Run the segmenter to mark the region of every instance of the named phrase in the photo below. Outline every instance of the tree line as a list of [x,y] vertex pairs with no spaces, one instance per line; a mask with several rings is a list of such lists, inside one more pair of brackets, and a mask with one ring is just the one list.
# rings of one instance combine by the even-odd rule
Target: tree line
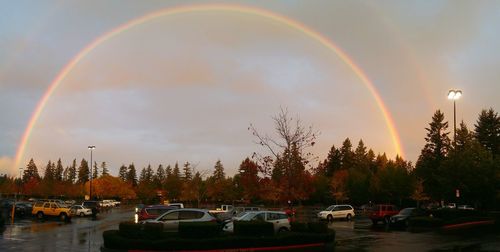
[[326,158],[320,161],[308,151],[320,134],[310,127],[305,127],[299,118],[293,118],[283,109],[273,119],[276,126],[275,138],[260,132],[251,124],[249,128],[262,150],[242,160],[235,176],[227,176],[221,160],[216,161],[211,172],[197,170],[190,162],[165,166],[161,164],[154,168],[150,164],[138,171],[133,163],[119,167],[118,177],[110,175],[105,161],[98,165],[95,161],[91,170],[86,160],[82,159],[77,167],[76,159],[64,169],[60,158],[57,162],[49,161],[45,167],[43,177],[39,175],[35,162],[31,159],[24,170],[23,178],[16,180],[8,176],[0,177],[0,191],[7,193],[21,192],[26,195],[51,196],[62,196],[81,199],[89,190],[89,182],[92,172],[94,196],[104,198],[140,199],[145,202],[155,202],[161,197],[167,200],[189,202],[196,204],[208,202],[212,203],[235,202],[279,204],[289,201],[311,204],[319,203],[324,204],[347,202],[357,205],[373,202],[395,203],[401,205],[413,205],[417,202],[443,201],[473,204],[479,207],[490,208],[498,207],[500,195],[500,116],[492,109],[481,111],[472,131],[463,121],[457,130],[456,139],[451,140],[447,122],[442,111],[436,110],[426,130],[425,144],[415,165],[399,156],[391,159],[384,153],[376,153],[360,139],[355,147],[348,137],[338,147],[332,146]]

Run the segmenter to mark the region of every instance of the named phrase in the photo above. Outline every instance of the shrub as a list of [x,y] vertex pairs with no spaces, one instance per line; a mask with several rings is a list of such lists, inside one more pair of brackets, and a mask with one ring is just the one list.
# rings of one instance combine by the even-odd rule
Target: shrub
[[409,219],[409,226],[412,227],[425,227],[427,228],[438,227],[442,226],[443,222],[443,220],[439,218],[433,217],[415,217]]
[[270,236],[274,235],[274,227],[272,223],[263,221],[235,221],[233,222],[234,228],[234,235],[251,236]]
[[291,231],[296,232],[308,232],[308,227],[307,223],[301,222],[292,222],[290,223],[291,227]]
[[156,239],[160,238],[164,236],[163,231],[163,227],[164,227],[162,223],[145,223],[144,226],[143,235],[147,238],[152,239]]
[[222,231],[222,226],[216,222],[179,222],[179,236],[183,238],[204,238],[218,236]]
[[309,232],[314,233],[327,233],[329,232],[328,225],[326,222],[311,222],[309,223],[308,224],[308,228]]
[[142,233],[141,228],[142,230],[142,224],[140,224],[132,222],[121,222],[119,225],[119,231],[121,236],[128,238],[138,238],[142,237]]

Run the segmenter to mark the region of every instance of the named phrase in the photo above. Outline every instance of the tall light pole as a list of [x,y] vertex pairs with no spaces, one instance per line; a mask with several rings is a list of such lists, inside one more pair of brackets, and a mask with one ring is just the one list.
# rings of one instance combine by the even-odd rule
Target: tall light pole
[[92,184],[93,170],[92,153],[93,149],[95,149],[95,146],[91,145],[93,146],[88,146],[88,148],[90,151],[90,183],[89,188],[90,188],[89,192],[90,190],[89,197],[91,201],[92,199]]
[[456,100],[458,100],[462,95],[462,91],[460,90],[449,90],[448,97],[448,99],[453,100],[454,118],[454,140],[453,142],[455,147],[456,145]]

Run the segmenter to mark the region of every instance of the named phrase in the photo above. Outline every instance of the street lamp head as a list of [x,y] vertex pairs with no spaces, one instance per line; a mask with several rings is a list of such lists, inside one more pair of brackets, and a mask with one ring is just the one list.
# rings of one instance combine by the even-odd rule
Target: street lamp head
[[95,149],[95,146],[88,146],[88,149]]
[[448,94],[448,99],[452,100],[456,100],[460,98],[462,94],[462,91],[460,90],[450,90]]

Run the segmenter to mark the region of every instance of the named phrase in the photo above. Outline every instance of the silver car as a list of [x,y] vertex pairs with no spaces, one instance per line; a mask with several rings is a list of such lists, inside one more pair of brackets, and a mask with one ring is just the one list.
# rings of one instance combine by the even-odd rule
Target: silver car
[[[254,211],[250,212],[247,212],[234,220],[241,221],[248,221],[259,220],[273,223],[275,233],[280,232],[287,231],[291,230],[290,222],[288,217],[285,212],[277,211]],[[227,232],[234,232],[234,225],[232,221],[224,226],[223,230]]]
[[180,222],[208,222],[213,221],[213,222],[217,221],[215,217],[206,209],[183,208],[181,209],[176,209],[168,211],[161,215],[157,218],[153,220],[149,220],[144,222],[163,223],[164,228],[164,232],[178,232]]

